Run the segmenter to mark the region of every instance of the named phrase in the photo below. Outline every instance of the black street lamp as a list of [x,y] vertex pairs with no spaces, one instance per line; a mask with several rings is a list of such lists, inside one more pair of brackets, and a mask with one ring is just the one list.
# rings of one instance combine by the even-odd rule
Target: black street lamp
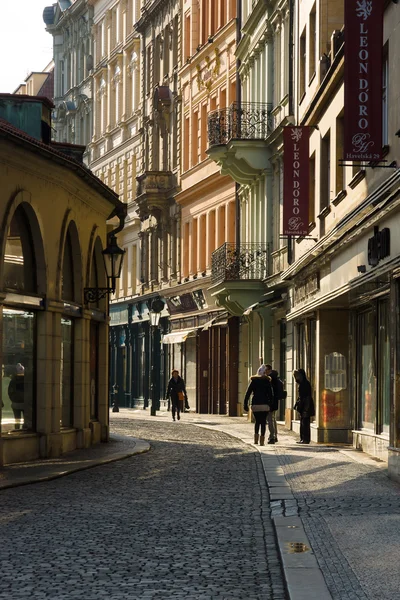
[[162,311],[164,307],[164,302],[159,297],[152,300],[149,314],[150,318],[150,325],[151,355],[150,385],[151,399],[151,416],[156,416],[156,412],[159,407],[159,400],[156,392],[159,388],[155,377],[160,376],[155,373],[155,367],[157,356],[157,350],[155,342],[155,333],[158,328]]
[[125,251],[118,246],[116,235],[111,235],[107,247],[102,252],[107,279],[109,287],[103,288],[84,288],[84,299],[86,303],[93,303],[103,298],[108,294],[114,294],[116,289],[116,281],[120,278],[121,274],[123,259]]

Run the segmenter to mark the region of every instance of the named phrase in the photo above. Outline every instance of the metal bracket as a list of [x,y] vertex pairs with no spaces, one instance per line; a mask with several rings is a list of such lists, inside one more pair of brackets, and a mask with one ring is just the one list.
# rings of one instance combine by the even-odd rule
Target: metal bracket
[[84,299],[85,303],[92,303],[97,302],[102,299],[106,297],[109,293],[114,293],[115,290],[111,288],[84,288]]

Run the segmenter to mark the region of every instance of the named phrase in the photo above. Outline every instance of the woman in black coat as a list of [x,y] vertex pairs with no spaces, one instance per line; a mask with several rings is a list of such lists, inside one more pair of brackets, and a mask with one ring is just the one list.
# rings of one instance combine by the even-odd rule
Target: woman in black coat
[[185,384],[184,380],[179,376],[179,372],[175,368],[172,372],[172,376],[168,384],[166,397],[170,399],[172,406],[172,418],[175,422],[175,414],[177,414],[177,419],[180,420],[180,413],[184,406],[183,401],[185,402],[185,406],[188,406],[188,402]]
[[298,398],[294,408],[300,413],[300,440],[296,443],[303,444],[309,444],[311,435],[310,426],[310,418],[315,415],[314,403],[312,397],[311,385],[307,378],[305,371],[303,369],[299,369],[294,371],[293,375],[296,381],[299,385],[298,392]]
[[[271,404],[273,401],[273,395],[270,377],[265,374],[266,368],[264,364],[259,368],[256,376],[252,376],[244,400],[244,410],[248,413],[249,405],[249,399],[252,394],[251,407],[255,419],[254,442],[256,445],[260,438],[260,446],[263,446],[265,442],[265,436],[267,415],[270,410]],[[259,436],[260,427],[261,429],[261,435],[259,439]]]

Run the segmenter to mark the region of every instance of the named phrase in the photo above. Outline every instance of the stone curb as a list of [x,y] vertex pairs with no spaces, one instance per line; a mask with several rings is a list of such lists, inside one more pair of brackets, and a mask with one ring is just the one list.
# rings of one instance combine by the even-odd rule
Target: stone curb
[[[305,531],[301,520],[297,513],[289,516],[283,516],[281,510],[274,514],[274,504],[281,506],[283,500],[286,504],[297,503],[276,456],[274,446],[266,446],[262,447],[253,444],[253,437],[242,437],[237,434],[224,432],[222,425],[218,430],[256,448],[260,454],[266,482],[271,502],[271,517],[274,527],[289,600],[308,600],[312,597],[321,600],[332,600],[332,596],[327,586]],[[217,428],[201,424],[194,425],[214,430]],[[301,548],[303,551],[295,551]]]
[[[58,465],[52,464],[46,464],[45,459],[40,466],[42,471],[47,471],[46,475],[36,474],[23,475],[20,477],[16,477],[14,481],[0,481],[0,492],[5,489],[13,488],[25,485],[50,481],[59,478],[81,471],[86,470],[128,458],[140,454],[148,452],[151,447],[149,443],[139,439],[126,436],[113,435],[111,439],[118,440],[122,440],[127,438],[132,441],[134,446],[131,450],[117,451],[103,457],[86,458],[82,459],[77,458],[77,462],[84,460],[86,464],[70,464],[66,465],[62,463]],[[65,455],[63,458],[65,462],[77,457]],[[92,447],[91,451],[95,454],[97,449]],[[21,466],[21,471],[25,468]]]

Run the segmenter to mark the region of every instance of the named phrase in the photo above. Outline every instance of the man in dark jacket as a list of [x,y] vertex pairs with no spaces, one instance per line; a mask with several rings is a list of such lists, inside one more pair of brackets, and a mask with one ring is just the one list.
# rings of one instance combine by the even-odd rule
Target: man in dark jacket
[[300,413],[300,440],[296,443],[303,444],[309,444],[311,435],[310,426],[310,418],[315,415],[314,403],[312,397],[311,385],[307,378],[305,371],[302,368],[294,371],[293,375],[296,381],[299,385],[298,392],[298,398],[294,408]]
[[[251,406],[255,421],[254,443],[257,444],[260,439],[260,446],[263,446],[265,442],[265,436],[267,415],[270,410],[271,403],[273,402],[273,396],[270,378],[266,374],[266,366],[261,364],[256,376],[252,376],[244,400],[244,409],[247,413],[249,409],[249,399],[252,394]],[[261,434],[259,438],[260,427],[261,429]]]
[[269,436],[268,444],[274,444],[278,442],[277,433],[276,413],[279,407],[279,400],[283,399],[285,398],[284,393],[283,382],[279,378],[278,371],[272,369],[272,365],[268,364],[266,366],[266,374],[271,378],[271,382],[273,393],[273,400],[271,404],[271,409],[267,416],[268,427],[270,435]]
[[170,399],[172,406],[172,418],[175,422],[175,414],[177,415],[177,419],[180,420],[180,413],[184,408],[184,402],[188,406],[187,401],[188,403],[187,396],[184,380],[179,376],[179,372],[175,368],[172,372],[172,376],[168,384],[166,396]]

